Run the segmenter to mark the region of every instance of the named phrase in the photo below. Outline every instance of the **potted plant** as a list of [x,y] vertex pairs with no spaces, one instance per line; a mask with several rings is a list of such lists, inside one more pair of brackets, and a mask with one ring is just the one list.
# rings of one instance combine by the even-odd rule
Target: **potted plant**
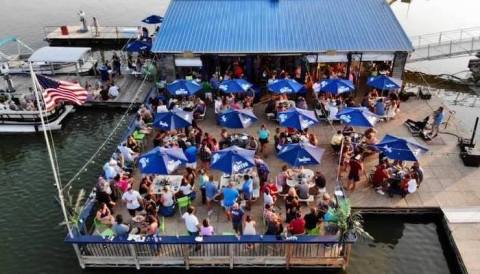
[[341,241],[351,240],[355,240],[359,237],[370,239],[374,239],[371,235],[363,229],[363,219],[359,211],[352,211],[350,201],[346,198],[339,201],[336,208],[331,207],[326,214],[329,219],[329,224],[326,229],[327,232],[332,233],[336,230],[339,235]]
[[[80,189],[80,190],[75,201],[74,201],[72,196],[70,192],[71,190],[71,185],[66,193],[65,206],[67,211],[68,217],[68,225],[70,225],[74,232],[75,231],[80,231],[80,226],[79,228],[80,221],[80,217],[83,210],[83,201],[85,196],[85,192],[84,189]],[[59,224],[62,225],[67,225],[67,221],[64,221]]]

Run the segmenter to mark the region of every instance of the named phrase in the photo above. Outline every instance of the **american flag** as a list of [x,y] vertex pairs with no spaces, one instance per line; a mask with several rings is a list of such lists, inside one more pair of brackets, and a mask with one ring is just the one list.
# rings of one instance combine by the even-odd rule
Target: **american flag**
[[87,96],[87,90],[78,84],[66,81],[58,80],[53,79],[45,76],[36,74],[37,81],[40,86],[43,90],[43,96],[46,110],[49,111],[53,110],[59,102],[67,102],[72,103],[77,105],[81,105],[86,102]]

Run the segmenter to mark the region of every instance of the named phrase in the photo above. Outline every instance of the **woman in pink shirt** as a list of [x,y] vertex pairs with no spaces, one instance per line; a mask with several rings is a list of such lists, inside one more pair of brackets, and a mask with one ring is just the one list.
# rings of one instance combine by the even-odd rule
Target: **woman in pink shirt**
[[214,230],[213,226],[210,225],[208,219],[204,219],[202,223],[202,225],[200,229],[200,236],[210,236],[214,235]]

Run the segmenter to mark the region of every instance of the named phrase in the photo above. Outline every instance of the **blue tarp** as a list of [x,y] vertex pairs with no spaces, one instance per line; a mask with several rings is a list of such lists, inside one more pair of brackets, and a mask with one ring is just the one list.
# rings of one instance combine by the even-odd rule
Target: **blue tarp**
[[204,53],[318,53],[330,51],[347,52],[358,51],[381,52],[412,51],[413,47],[411,43],[388,4],[382,0],[244,0],[171,0],[151,50],[157,53],[181,53],[185,52]]

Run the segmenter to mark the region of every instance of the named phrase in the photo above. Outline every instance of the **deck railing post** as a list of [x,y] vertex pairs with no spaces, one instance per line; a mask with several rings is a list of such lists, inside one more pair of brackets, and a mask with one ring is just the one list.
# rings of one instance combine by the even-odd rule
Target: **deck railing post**
[[476,38],[472,37],[471,44],[471,51],[475,50],[474,49],[474,39]]
[[82,255],[78,246],[78,244],[74,243],[73,246],[75,253],[77,256],[79,263],[80,267],[83,269],[85,269],[85,263],[83,259],[83,255]]
[[229,244],[229,251],[230,261],[229,265],[230,269],[233,269],[234,261],[234,244]]
[[442,34],[442,32],[440,32],[439,36],[438,43],[441,44]]
[[427,59],[431,58],[430,57],[430,45],[431,47],[430,43],[427,47]]
[[135,249],[135,245],[131,244],[128,245],[132,256],[134,258],[136,269],[138,270],[140,269],[140,265],[138,259]]
[[187,270],[191,269],[190,268],[189,263],[189,254],[188,256],[189,250],[189,245],[187,244],[183,245],[182,244],[181,248],[184,258],[186,271]]
[[449,52],[450,56],[452,53],[452,49],[453,41],[450,41]]

